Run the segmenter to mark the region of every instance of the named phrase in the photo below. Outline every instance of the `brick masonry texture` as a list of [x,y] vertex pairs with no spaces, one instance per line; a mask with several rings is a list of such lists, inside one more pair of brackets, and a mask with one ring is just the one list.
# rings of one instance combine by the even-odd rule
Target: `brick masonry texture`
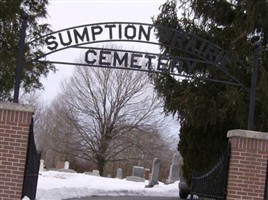
[[26,159],[27,147],[28,140],[29,128],[31,122],[33,111],[32,107],[8,103],[0,102],[0,200],[16,200],[21,199],[25,163]]
[[268,139],[261,137],[252,138],[237,136],[232,136],[228,138],[231,143],[232,150],[229,169],[228,186],[227,191],[228,189],[227,199],[230,200],[263,200],[264,196],[265,184],[267,164],[268,154]]

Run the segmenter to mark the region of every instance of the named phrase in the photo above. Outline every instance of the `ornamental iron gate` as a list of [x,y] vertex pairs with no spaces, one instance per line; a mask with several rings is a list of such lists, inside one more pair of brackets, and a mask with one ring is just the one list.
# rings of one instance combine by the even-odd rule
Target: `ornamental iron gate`
[[33,123],[33,119],[30,126],[29,134],[26,162],[24,174],[24,178],[22,194],[22,198],[26,196],[30,199],[33,200],[35,199],[37,186],[38,176],[39,172],[40,158],[40,154],[37,152],[35,143],[34,138]]
[[212,168],[212,169],[207,172],[194,172],[193,175],[191,189],[191,200],[192,200],[194,195],[196,195],[200,197],[205,197],[210,199],[221,200],[225,200],[226,198],[227,192],[228,174],[229,166],[229,162],[231,154],[231,145],[229,144],[227,149]]

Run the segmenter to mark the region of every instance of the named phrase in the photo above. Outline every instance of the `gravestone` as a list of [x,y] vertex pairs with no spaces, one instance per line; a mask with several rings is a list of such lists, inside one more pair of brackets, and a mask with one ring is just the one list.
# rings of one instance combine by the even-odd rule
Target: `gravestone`
[[160,166],[161,160],[158,158],[154,158],[153,162],[152,171],[151,177],[149,182],[148,185],[144,186],[148,188],[149,188],[153,187],[158,184],[159,173],[160,171]]
[[127,176],[126,179],[128,181],[140,182],[144,182],[145,181],[144,174],[144,167],[137,166],[133,166],[132,172],[132,176]]
[[173,158],[172,163],[170,167],[169,177],[168,178],[167,183],[174,183],[174,182],[179,180],[180,178],[180,167],[181,157],[179,153],[178,152],[173,154]]
[[144,167],[137,166],[133,166],[132,172],[132,176],[134,176],[144,178]]
[[116,174],[116,178],[121,179],[123,178],[122,171],[122,169],[120,168],[118,168]]
[[91,175],[96,176],[101,176],[99,174],[99,170],[93,170]]
[[70,162],[66,161],[64,163],[64,169],[69,169],[69,163]]
[[40,164],[39,169],[40,172],[44,171],[44,160],[40,160]]

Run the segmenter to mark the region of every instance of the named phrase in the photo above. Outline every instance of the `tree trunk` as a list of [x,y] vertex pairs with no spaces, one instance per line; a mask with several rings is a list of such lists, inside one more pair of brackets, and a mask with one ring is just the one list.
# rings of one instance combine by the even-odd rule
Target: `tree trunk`
[[103,176],[104,175],[104,171],[106,163],[106,154],[109,144],[111,140],[110,137],[107,137],[108,134],[102,134],[102,137],[100,141],[100,148],[96,158],[98,163],[97,164],[98,169],[100,174],[100,176]]
[[97,162],[97,167],[99,171],[100,176],[103,176],[104,174],[104,170],[106,163],[105,158],[103,156],[99,155],[97,159],[98,163]]

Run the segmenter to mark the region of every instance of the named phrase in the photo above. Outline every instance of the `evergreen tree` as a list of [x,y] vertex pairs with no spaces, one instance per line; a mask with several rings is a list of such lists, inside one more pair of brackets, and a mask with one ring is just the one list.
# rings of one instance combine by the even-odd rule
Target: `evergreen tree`
[[[264,0],[253,1],[249,0],[211,0],[207,1],[201,0],[178,0],[177,3],[174,1],[168,1],[162,5],[161,12],[153,24],[167,26],[188,32],[202,37],[215,44],[234,55],[248,67],[244,68],[235,64],[228,64],[225,66],[231,74],[243,83],[249,90],[251,86],[251,80],[253,60],[253,47],[252,43],[256,42],[254,38],[262,38],[261,43],[261,58],[258,75],[254,130],[267,131],[268,110],[267,101],[268,94],[267,90],[268,82],[267,75],[268,71],[267,66],[267,53],[266,48],[268,33],[267,11],[268,7],[268,2]],[[157,92],[165,99],[165,112],[171,112],[179,117],[181,126],[180,133],[180,140],[178,148],[184,159],[183,173],[186,179],[190,182],[193,170],[202,170],[211,166],[218,158],[227,146],[228,140],[226,136],[228,130],[237,129],[247,129],[247,125],[250,93],[243,88],[225,84],[206,81],[198,79],[178,79],[168,74],[158,74],[153,76]],[[207,78],[211,78],[220,80],[224,77],[215,70],[216,69],[200,63],[194,69],[192,73],[196,74],[205,74]],[[165,38],[165,34],[160,32],[165,29],[160,28],[158,31],[158,39],[163,44],[162,48],[164,52],[173,55],[182,56],[183,52],[172,49],[168,46],[169,39]],[[178,10],[183,12],[179,18]],[[184,73],[188,73],[185,69]]]
[[18,55],[19,41],[21,33],[22,19],[23,12],[24,13],[28,14],[28,24],[26,36],[26,41],[24,59],[24,69],[21,77],[22,81],[21,85],[27,93],[32,88],[42,88],[42,85],[39,80],[41,75],[47,76],[50,70],[54,71],[55,69],[52,65],[48,64],[27,62],[38,55],[42,54],[42,47],[43,41],[30,44],[26,43],[50,31],[48,24],[43,24],[38,20],[45,18],[47,15],[46,7],[48,4],[48,0],[14,0],[10,1],[4,0],[0,2],[0,100],[11,100],[15,82],[16,64]]

